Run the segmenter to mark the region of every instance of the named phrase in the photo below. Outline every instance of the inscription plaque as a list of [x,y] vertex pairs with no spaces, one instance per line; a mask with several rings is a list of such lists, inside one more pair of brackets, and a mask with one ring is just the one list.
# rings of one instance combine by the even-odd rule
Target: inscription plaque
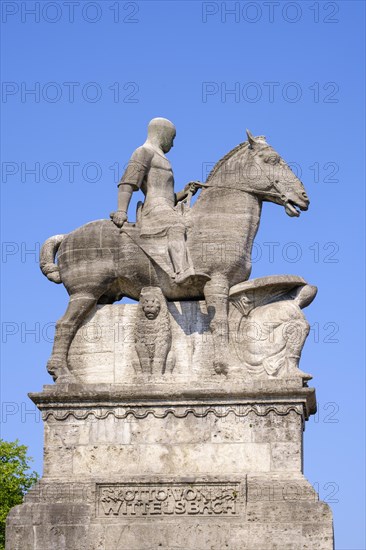
[[131,484],[98,484],[97,493],[97,511],[98,517],[114,517],[118,516],[131,517],[143,516],[190,515],[210,516],[215,515],[237,515],[240,497],[240,483],[231,482],[225,483],[201,482],[199,483],[163,483],[155,484],[147,483]]

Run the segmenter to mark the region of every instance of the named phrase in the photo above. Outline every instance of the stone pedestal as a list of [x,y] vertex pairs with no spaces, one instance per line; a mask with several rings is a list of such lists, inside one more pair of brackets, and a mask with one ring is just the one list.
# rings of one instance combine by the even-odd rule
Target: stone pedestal
[[298,381],[286,380],[281,387],[270,381],[241,389],[224,383],[209,387],[172,389],[168,399],[166,386],[124,388],[118,385],[62,386],[46,386],[43,392],[30,395],[42,412],[45,423],[44,476],[27,496],[24,504],[13,509],[8,520],[8,550],[94,550],[199,549],[298,550],[303,549],[332,550],[333,543],[331,510],[319,500],[314,490],[302,474],[304,421],[316,410],[314,389],[299,387]]
[[[332,514],[327,504],[319,501],[317,494],[303,475],[303,433],[305,422],[316,411],[315,390],[304,385],[301,377],[288,378],[250,377],[240,370],[240,360],[228,375],[212,375],[204,348],[210,344],[205,328],[196,336],[200,318],[196,314],[194,326],[172,326],[174,363],[177,370],[145,377],[132,367],[137,358],[127,337],[122,344],[130,348],[122,362],[116,362],[117,352],[107,349],[111,341],[104,338],[105,357],[98,357],[85,349],[95,344],[77,337],[70,355],[70,364],[79,375],[80,383],[45,386],[42,392],[29,395],[42,412],[45,428],[43,479],[27,494],[23,504],[12,509],[8,518],[6,550],[146,550],[151,549],[180,550],[333,550]],[[183,340],[191,358],[180,355]],[[96,314],[111,315],[110,305]],[[135,306],[118,306],[131,314]],[[195,343],[186,344],[190,333]],[[102,381],[105,364],[107,383]],[[200,371],[195,356],[203,363]],[[97,317],[86,321],[90,325]]]

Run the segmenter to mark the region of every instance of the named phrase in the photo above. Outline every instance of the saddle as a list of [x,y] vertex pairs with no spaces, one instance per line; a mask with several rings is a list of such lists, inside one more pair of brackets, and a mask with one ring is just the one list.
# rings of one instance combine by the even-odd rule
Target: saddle
[[168,241],[167,236],[141,237],[140,234],[140,228],[141,212],[143,204],[140,200],[137,204],[136,213],[136,222],[125,222],[120,231],[125,234],[156,264],[170,277],[174,278],[174,273],[168,251]]
[[[168,250],[168,239],[166,235],[160,235],[145,237],[140,235],[140,222],[143,203],[140,200],[137,205],[136,216],[136,223],[130,223],[126,222],[122,227],[120,231],[128,236],[152,261],[159,268],[172,279],[176,278]],[[190,264],[191,272],[180,284],[191,285],[201,285],[209,280],[210,276],[206,273],[196,272],[189,257],[189,250],[187,250],[188,260],[188,264]],[[189,210],[189,204],[182,201],[181,205],[183,217]]]

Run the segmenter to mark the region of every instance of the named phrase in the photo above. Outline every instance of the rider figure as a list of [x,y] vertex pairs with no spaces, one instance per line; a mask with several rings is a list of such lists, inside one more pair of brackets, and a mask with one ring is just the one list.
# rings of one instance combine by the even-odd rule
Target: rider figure
[[187,197],[190,191],[194,196],[200,186],[199,182],[189,182],[181,192],[174,193],[174,179],[171,165],[165,155],[173,146],[176,130],[172,122],[164,118],[153,118],[148,125],[148,137],[144,144],[135,150],[118,185],[118,211],[111,214],[112,221],[120,228],[127,220],[127,212],[133,191],[141,189],[145,196],[145,200],[141,214],[140,235],[143,238],[167,236],[169,253],[175,273],[174,281],[178,284],[183,283],[195,273],[188,261],[186,246],[186,228],[182,213],[174,207]]

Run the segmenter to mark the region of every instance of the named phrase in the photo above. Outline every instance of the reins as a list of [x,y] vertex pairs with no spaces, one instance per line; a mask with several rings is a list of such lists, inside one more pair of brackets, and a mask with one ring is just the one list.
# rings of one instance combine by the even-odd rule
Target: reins
[[272,185],[276,190],[277,188],[277,192],[262,191],[248,188],[243,189],[238,187],[231,186],[215,185],[205,184],[201,186],[203,190],[207,188],[218,189],[223,189],[234,190],[246,193],[259,194],[263,195],[278,196],[282,197],[282,193],[280,193],[275,183],[271,182]]
[[[244,189],[238,187],[218,185],[213,185],[206,183],[201,185],[202,189],[209,188],[223,189],[236,190],[241,192],[270,196],[283,198],[283,193],[279,189],[275,182],[274,182],[264,173],[265,177],[266,177],[270,184],[277,192],[264,191],[253,189],[248,188]],[[208,177],[208,181],[212,173],[212,178],[217,172],[212,171]],[[254,154],[254,158],[258,155]],[[258,166],[258,165],[255,161],[255,165]],[[226,160],[228,161],[230,157]]]

